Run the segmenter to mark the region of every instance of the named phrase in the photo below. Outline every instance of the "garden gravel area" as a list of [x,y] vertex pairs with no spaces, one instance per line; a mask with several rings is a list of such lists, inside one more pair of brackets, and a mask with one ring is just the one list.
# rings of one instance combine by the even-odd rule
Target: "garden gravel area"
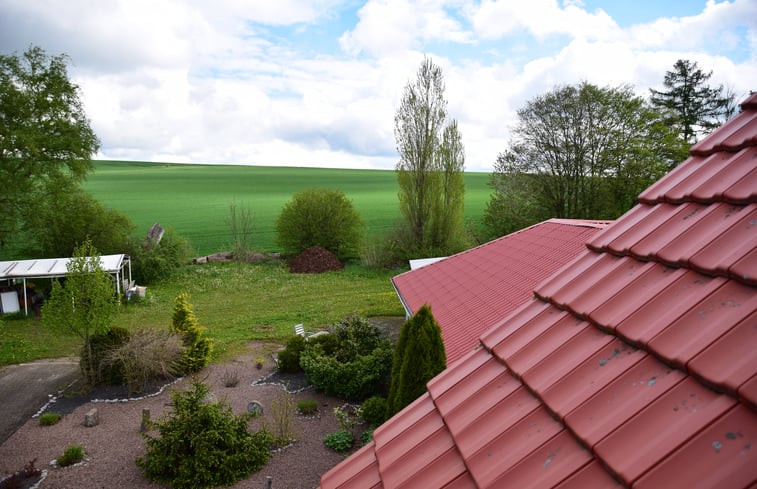
[[[54,426],[41,427],[36,417],[29,420],[0,446],[0,478],[18,470],[30,461],[36,459],[36,467],[48,470],[39,488],[107,488],[118,487],[141,488],[162,487],[147,480],[135,463],[136,457],[144,453],[145,445],[140,430],[143,409],[148,408],[154,421],[170,410],[170,393],[174,390],[187,388],[190,380],[184,377],[155,395],[125,402],[101,402],[104,397],[119,396],[123,393],[96,391],[88,398],[62,399],[48,406],[46,410],[63,414],[62,420]],[[200,378],[206,382],[216,398],[226,400],[236,414],[244,413],[252,400],[263,404],[264,414],[250,423],[251,430],[259,429],[263,423],[272,423],[265,408],[288,388],[296,392],[291,394],[295,400],[315,399],[319,407],[318,415],[309,417],[295,415],[294,425],[297,441],[285,448],[273,453],[267,464],[260,471],[230,487],[264,489],[267,477],[272,477],[272,489],[314,488],[319,485],[320,476],[345,458],[346,454],[337,453],[323,445],[323,436],[341,429],[331,409],[343,405],[344,401],[323,395],[305,387],[303,376],[283,377],[273,371],[274,364],[270,354],[271,346],[263,343],[251,343],[246,354],[223,364],[213,365],[200,372]],[[54,468],[49,464],[71,444],[82,445],[85,453],[85,462],[68,468]],[[98,408],[99,425],[87,428],[83,424],[85,414],[93,408]],[[225,379],[232,371],[239,375],[239,384],[235,387],[225,387]],[[263,369],[255,368],[254,359],[264,354],[266,359]],[[356,437],[362,428],[355,429]]]

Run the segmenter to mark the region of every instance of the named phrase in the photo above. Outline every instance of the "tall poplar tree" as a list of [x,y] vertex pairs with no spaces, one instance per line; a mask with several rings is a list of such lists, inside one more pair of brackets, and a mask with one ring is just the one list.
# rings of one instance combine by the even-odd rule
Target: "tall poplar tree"
[[410,253],[448,253],[456,251],[455,245],[462,233],[462,221],[464,194],[463,174],[464,168],[464,150],[459,130],[455,119],[445,126],[447,103],[444,97],[444,83],[441,68],[425,57],[418,71],[415,82],[406,84],[400,106],[395,116],[395,138],[400,159],[396,166],[399,188],[400,209],[408,227],[412,241]]

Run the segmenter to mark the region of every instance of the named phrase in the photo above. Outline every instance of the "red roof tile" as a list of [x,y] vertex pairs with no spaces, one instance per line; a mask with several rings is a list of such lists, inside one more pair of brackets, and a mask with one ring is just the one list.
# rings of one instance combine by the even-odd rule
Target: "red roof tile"
[[604,470],[598,462],[595,460],[586,465],[559,485],[555,486],[558,489],[585,489],[589,488],[596,489],[617,489],[621,487],[619,483],[610,476],[606,470]]
[[663,487],[722,487],[726,488],[747,487],[754,483],[754,468],[757,464],[757,447],[753,447],[753,440],[757,439],[757,418],[753,411],[740,404],[698,434],[672,456],[662,462],[640,479],[634,487],[641,489],[655,489]]
[[569,413],[565,418],[565,423],[588,446],[592,447],[619,426],[626,422],[672,387],[684,379],[684,374],[665,365],[648,355],[604,388],[597,391],[591,398]]
[[477,344],[480,336],[495,323],[531,297],[535,286],[570,261],[583,250],[585,241],[607,225],[607,221],[593,221],[554,219],[530,227],[429,265],[394,277],[393,283],[408,313],[412,314],[425,304],[429,304],[442,332],[448,365],[452,364]]
[[719,395],[703,386],[689,376],[594,446],[594,452],[621,480],[630,485],[640,476],[674,451],[682,444],[737,403],[735,399],[726,395]]
[[757,356],[751,348],[757,343],[757,312],[753,312],[750,316],[743,320],[709,347],[704,350],[691,360],[688,365],[689,370],[711,385],[722,387],[734,395],[742,384],[746,382],[757,370]]
[[[692,157],[641,195],[637,206],[586,243],[587,249],[535,288],[536,299],[525,299],[509,313],[496,318],[488,331],[480,335],[480,348],[463,353],[459,361],[428,383],[428,393],[376,430],[375,442],[322,477],[323,489],[370,487],[377,473],[385,487],[558,487],[563,489],[629,486],[644,488],[670,487],[747,488],[757,484],[757,229],[757,174],[754,170],[757,141],[757,93],[741,106],[745,111],[693,148]],[[466,266],[475,270],[475,255]],[[458,287],[475,287],[475,280]],[[488,296],[479,303],[498,300]],[[365,476],[366,486],[356,482]]]

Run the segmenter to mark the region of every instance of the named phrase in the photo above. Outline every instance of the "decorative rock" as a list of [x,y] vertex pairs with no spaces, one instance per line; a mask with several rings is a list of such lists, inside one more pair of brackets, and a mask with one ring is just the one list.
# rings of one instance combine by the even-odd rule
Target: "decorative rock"
[[256,416],[259,416],[263,414],[263,409],[262,404],[258,401],[252,401],[248,404],[247,408],[248,412]]
[[99,424],[99,414],[97,408],[93,408],[85,414],[84,423],[84,427],[93,427]]

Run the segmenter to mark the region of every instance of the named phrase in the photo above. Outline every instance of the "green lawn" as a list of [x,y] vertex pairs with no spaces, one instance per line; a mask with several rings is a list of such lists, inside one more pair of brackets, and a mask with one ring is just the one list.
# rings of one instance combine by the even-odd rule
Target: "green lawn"
[[[366,224],[368,236],[376,236],[392,227],[399,217],[395,171],[311,169],[305,168],[196,165],[97,161],[95,171],[85,183],[85,188],[106,206],[122,211],[133,220],[142,236],[154,222],[171,227],[179,234],[189,239],[198,255],[231,249],[231,234],[228,224],[229,208],[233,200],[237,206],[250,209],[254,215],[253,248],[258,251],[276,251],[274,224],[282,206],[294,192],[311,187],[326,187],[342,190],[350,198]],[[242,350],[249,340],[282,340],[292,334],[294,324],[303,322],[309,331],[331,323],[349,314],[369,316],[405,314],[389,279],[402,270],[376,271],[349,264],[345,270],[318,275],[293,275],[280,263],[255,265],[232,263],[185,267],[173,278],[149,286],[147,301],[125,306],[114,324],[132,329],[144,326],[169,327],[174,299],[180,292],[189,292],[198,317],[216,343],[216,358],[225,358]],[[6,319],[0,327],[0,365],[77,354],[82,340],[52,333],[34,319]],[[489,196],[489,173],[468,173],[466,177],[466,219],[471,226],[478,227]]]
[[[215,359],[224,359],[239,353],[250,340],[272,340],[280,342],[293,334],[294,324],[303,323],[307,331],[314,331],[351,314],[359,314],[364,316],[403,315],[404,311],[391,285],[390,278],[403,270],[372,270],[356,265],[348,265],[343,271],[320,274],[291,274],[283,263],[275,262],[263,264],[218,263],[186,267],[173,277],[148,287],[146,300],[123,307],[114,324],[131,329],[147,326],[167,328],[170,324],[174,300],[180,292],[188,292],[196,314],[216,344]],[[0,366],[43,358],[77,355],[82,342],[77,338],[52,333],[39,321],[32,319],[5,320],[0,327]]]
[[[389,170],[365,170],[174,164],[98,161],[95,170],[84,185],[100,202],[129,216],[138,227],[138,233],[143,236],[154,222],[171,227],[179,234],[188,238],[199,255],[230,249],[232,239],[228,222],[230,205],[234,200],[239,208],[248,208],[253,214],[253,248],[259,251],[276,251],[275,236],[275,221],[282,207],[295,192],[312,187],[325,187],[339,189],[347,195],[363,218],[368,236],[376,236],[391,228],[400,217],[398,206],[396,173]],[[466,178],[466,221],[475,228],[479,227],[490,193],[488,173],[467,173]]]

